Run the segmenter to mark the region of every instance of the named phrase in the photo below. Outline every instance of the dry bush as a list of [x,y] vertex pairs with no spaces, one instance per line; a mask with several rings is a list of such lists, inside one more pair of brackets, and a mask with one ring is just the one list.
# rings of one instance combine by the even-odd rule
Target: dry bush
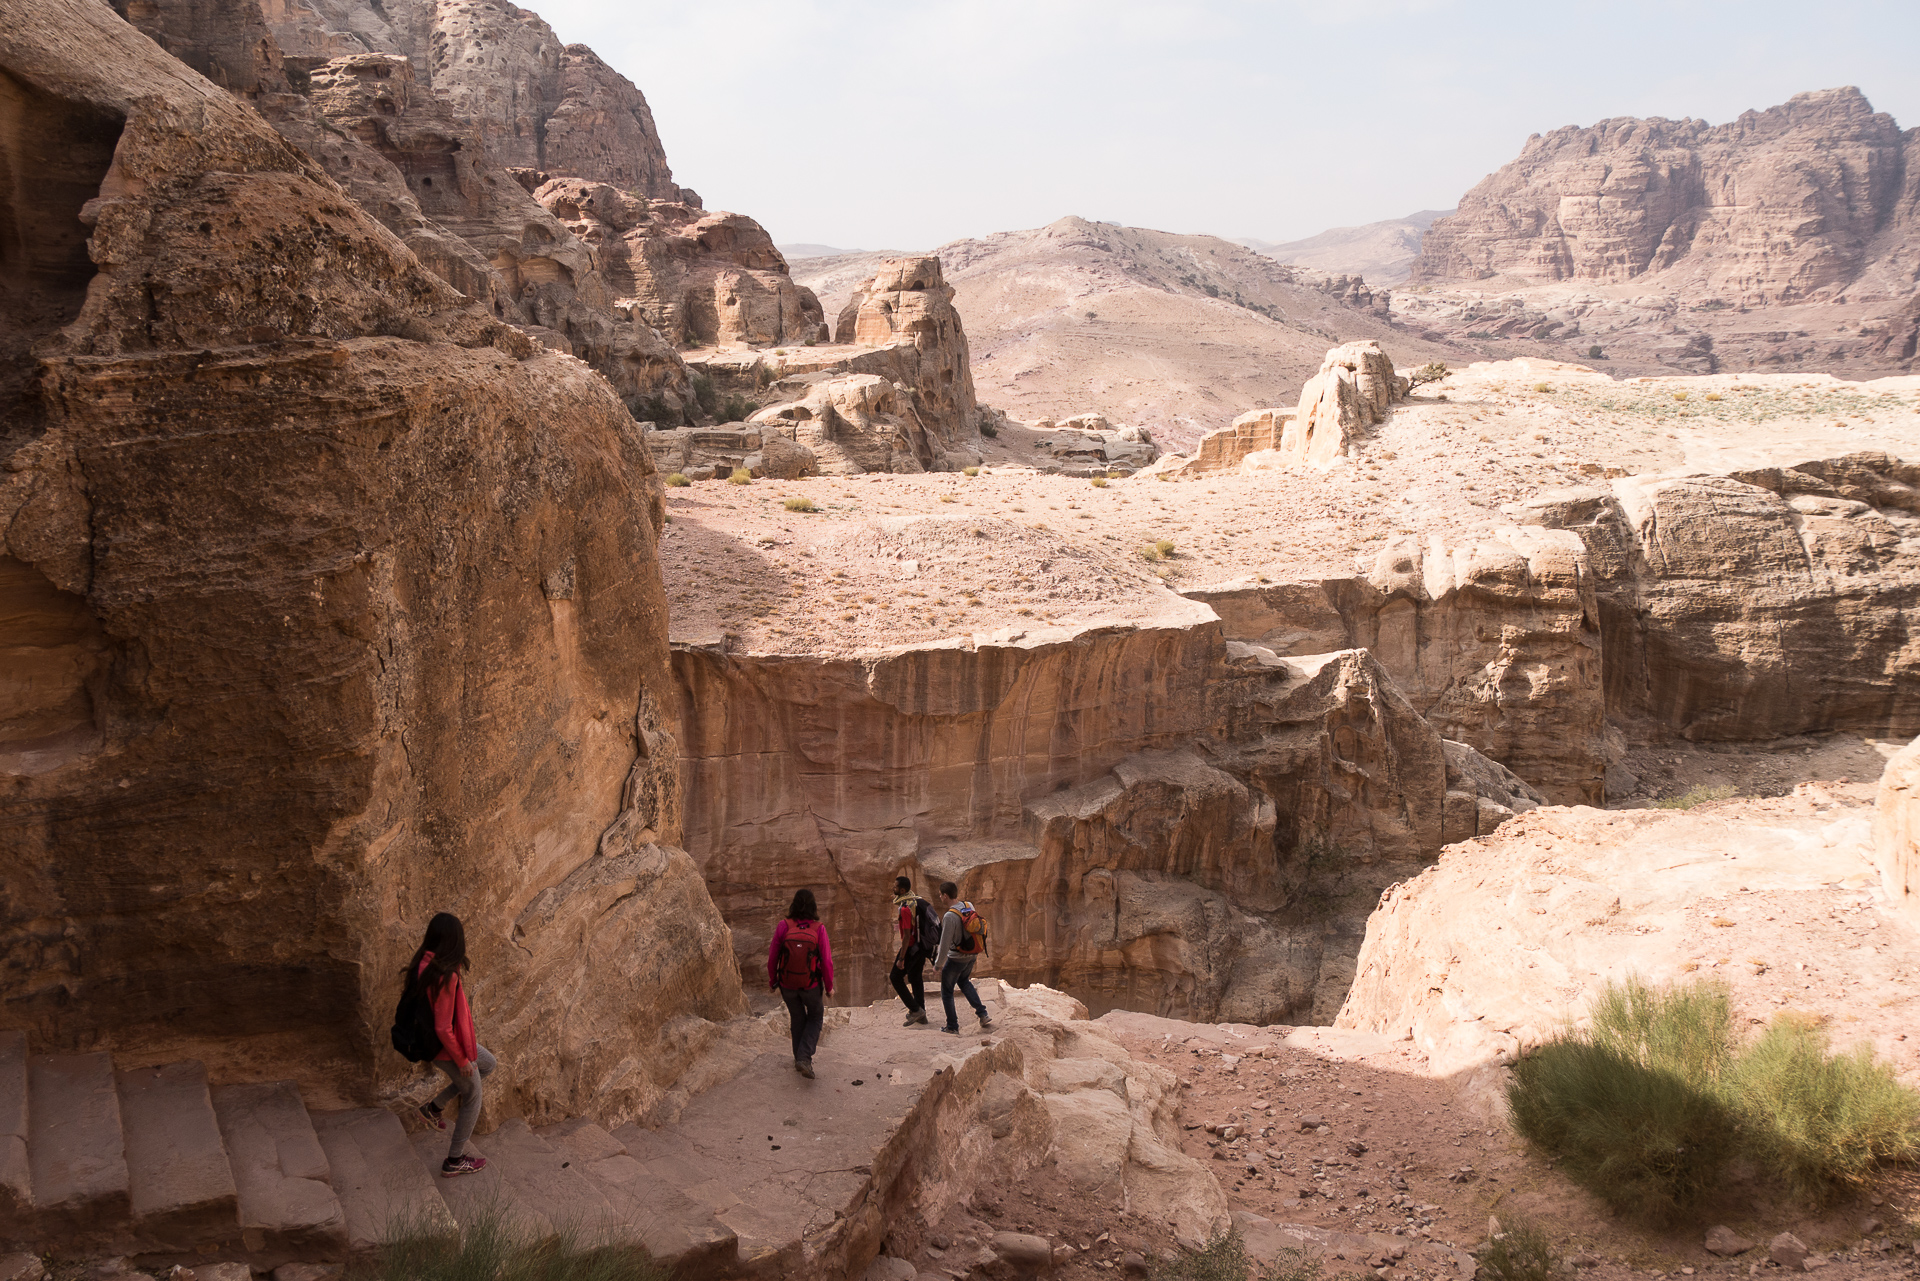
[[783,504],[785,510],[795,512],[815,512],[820,510],[810,497],[800,496],[786,499]]
[[670,487],[685,487],[691,484],[689,478],[681,472],[674,472],[665,477],[664,484]]
[[728,479],[728,483],[739,485],[751,484],[752,479],[750,471],[745,468],[734,468]]

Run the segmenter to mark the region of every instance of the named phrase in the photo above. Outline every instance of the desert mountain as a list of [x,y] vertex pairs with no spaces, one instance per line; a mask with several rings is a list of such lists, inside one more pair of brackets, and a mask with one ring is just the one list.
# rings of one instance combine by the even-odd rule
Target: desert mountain
[[1456,213],[1433,224],[1399,301],[1410,323],[1484,345],[1489,354],[1535,353],[1611,360],[1613,373],[1760,368],[1893,372],[1911,368],[1920,324],[1913,302],[1920,279],[1920,130],[1903,130],[1854,88],[1799,94],[1786,103],[1715,127],[1699,120],[1617,118],[1531,137],[1519,157],[1465,194]]
[[1348,227],[1337,227],[1298,241],[1279,243],[1250,238],[1240,239],[1237,243],[1282,262],[1329,272],[1364,276],[1371,284],[1392,284],[1405,280],[1414,261],[1418,258],[1425,233],[1437,219],[1451,215],[1453,211],[1423,210],[1401,218]]
[[802,258],[827,257],[866,252],[856,249],[850,249],[809,242],[782,244],[777,246],[782,255],[790,260]]
[[[1386,294],[1348,277],[1293,268],[1227,240],[1100,223],[1069,216],[1041,228],[953,242],[936,250],[971,343],[979,399],[1022,418],[1061,417],[1089,411],[1153,429],[1156,439],[1188,444],[1251,408],[1292,401],[1333,342],[1391,336],[1401,360],[1457,359],[1460,349],[1443,341],[1431,342],[1393,330]],[[794,278],[819,295],[828,315],[835,314],[856,285],[873,275],[877,254],[804,260]]]

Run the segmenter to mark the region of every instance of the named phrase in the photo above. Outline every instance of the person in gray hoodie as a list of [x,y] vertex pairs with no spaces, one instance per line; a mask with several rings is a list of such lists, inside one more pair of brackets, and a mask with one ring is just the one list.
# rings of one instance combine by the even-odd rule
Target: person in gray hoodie
[[943,908],[939,943],[934,962],[939,979],[945,1018],[944,1032],[955,1035],[960,1033],[954,1001],[954,991],[957,986],[976,1014],[982,1029],[991,1028],[992,1022],[971,980],[975,962],[985,951],[984,936],[972,934],[966,929],[965,918],[975,913],[972,904],[958,900],[958,886],[952,882],[944,882],[938,889]]

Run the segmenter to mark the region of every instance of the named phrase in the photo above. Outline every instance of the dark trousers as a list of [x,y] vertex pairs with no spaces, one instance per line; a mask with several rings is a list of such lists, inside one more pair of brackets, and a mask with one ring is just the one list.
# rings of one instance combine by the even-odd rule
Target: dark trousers
[[958,1024],[954,1001],[954,991],[957,986],[978,1017],[984,1021],[988,1016],[971,980],[976,958],[950,957],[940,973],[940,987],[945,1017],[945,1027],[951,1030],[958,1029]]
[[916,946],[910,946],[889,973],[890,983],[910,1013],[924,1011],[925,1004],[924,987],[924,966],[930,958],[927,952]]
[[824,1019],[824,991],[820,984],[799,990],[782,989],[782,995],[790,1014],[791,1038],[794,1059],[798,1062],[810,1062],[818,1046]]

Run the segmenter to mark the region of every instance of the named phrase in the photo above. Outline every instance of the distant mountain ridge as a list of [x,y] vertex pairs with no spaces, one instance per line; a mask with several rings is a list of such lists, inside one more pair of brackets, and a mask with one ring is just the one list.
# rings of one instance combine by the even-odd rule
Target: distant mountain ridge
[[1423,210],[1400,218],[1347,227],[1335,227],[1299,241],[1278,243],[1241,237],[1234,242],[1282,262],[1334,273],[1364,276],[1371,285],[1393,284],[1405,280],[1414,261],[1418,258],[1425,233],[1437,219],[1451,215],[1453,210]]

